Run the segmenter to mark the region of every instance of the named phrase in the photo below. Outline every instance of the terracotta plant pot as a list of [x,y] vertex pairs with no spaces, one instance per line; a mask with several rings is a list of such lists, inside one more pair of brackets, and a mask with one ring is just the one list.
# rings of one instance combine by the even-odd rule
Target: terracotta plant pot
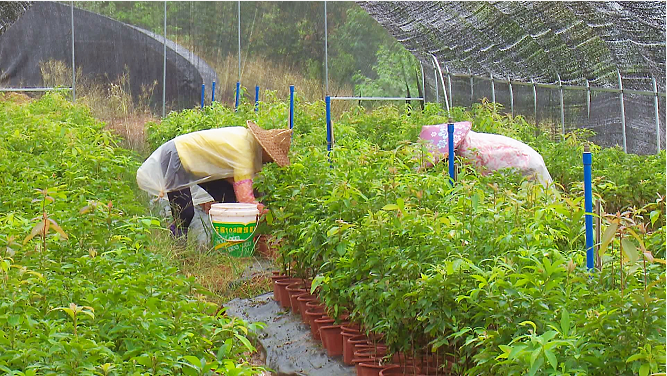
[[381,364],[377,361],[370,361],[366,362],[357,363],[355,366],[357,376],[378,376],[382,370],[387,369],[394,366],[390,364]]
[[364,347],[368,345],[355,345],[355,349],[354,354],[352,361],[353,364],[356,364],[364,362],[369,363],[376,363],[378,364],[382,362],[385,355],[387,351],[386,347],[382,348]]
[[314,320],[322,317],[325,313],[323,308],[317,307],[315,308],[309,308],[305,311],[306,319],[307,317],[306,323],[312,327],[313,325],[314,327]]
[[409,366],[393,365],[380,371],[379,374],[381,376],[422,376],[418,367],[414,366]]
[[320,302],[319,301],[311,302],[307,303],[306,305],[308,309],[317,308],[323,309],[323,311],[326,307],[325,305]]
[[317,318],[318,319],[323,317],[324,313],[323,309],[320,308],[316,309],[307,309],[306,314],[311,330],[312,337],[319,340],[319,335],[318,328],[314,322]]
[[360,327],[360,325],[356,323],[351,323],[347,323],[342,325],[341,329],[343,333],[344,332],[358,334],[356,335],[361,334]]
[[323,345],[327,350],[329,357],[334,357],[343,355],[343,339],[340,325],[328,325],[320,327],[320,334],[322,341]]
[[301,308],[298,302],[298,298],[302,296],[308,295],[308,293],[304,292],[300,292],[302,293],[291,294],[290,297],[290,301],[293,313],[298,314],[303,318],[303,315],[301,311]]
[[421,374],[429,376],[443,376],[451,374],[451,370],[453,363],[453,358],[451,361],[447,358],[446,363],[442,361],[438,363],[433,362],[426,365],[426,363],[420,364]]
[[315,318],[313,321],[314,325],[311,325],[311,333],[314,329],[315,332],[314,337],[317,340],[321,340],[321,336],[320,329],[321,327],[326,326],[333,325],[334,323],[334,319],[332,319],[325,314],[324,314],[319,318]]
[[288,285],[286,288],[289,297],[290,303],[291,308],[293,313],[298,313],[299,308],[295,296],[307,293],[307,291],[304,286],[303,282],[298,282]]
[[280,305],[284,308],[290,308],[291,306],[289,296],[289,294],[287,290],[287,286],[294,283],[302,281],[300,279],[294,278],[288,278],[284,279],[276,280],[275,284],[278,291],[278,298]]
[[357,344],[366,344],[367,337],[362,334],[356,335],[349,333],[343,331],[341,334],[343,338],[343,363],[346,365],[353,365],[352,360],[354,356],[355,346]]
[[276,283],[276,281],[289,278],[289,277],[279,272],[273,272],[273,275],[271,276],[273,283],[273,298],[276,302],[277,301],[279,300],[278,289]]
[[309,323],[305,314],[306,310],[308,309],[306,305],[309,302],[317,302],[318,298],[315,296],[311,294],[305,293],[307,294],[302,294],[297,297],[297,302],[299,306],[299,312],[301,316],[304,323],[309,324]]
[[262,257],[268,259],[275,260],[276,256],[274,251],[269,243],[269,236],[265,234],[254,237],[256,240],[256,245],[257,253]]

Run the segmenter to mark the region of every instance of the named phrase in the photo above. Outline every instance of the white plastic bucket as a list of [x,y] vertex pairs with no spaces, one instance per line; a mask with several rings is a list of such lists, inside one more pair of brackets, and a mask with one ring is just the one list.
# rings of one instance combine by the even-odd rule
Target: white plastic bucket
[[259,212],[256,204],[236,203],[220,203],[211,205],[209,215],[213,230],[212,240],[214,249],[227,253],[231,256],[238,257],[250,257],[254,252],[254,244],[253,237],[256,229]]

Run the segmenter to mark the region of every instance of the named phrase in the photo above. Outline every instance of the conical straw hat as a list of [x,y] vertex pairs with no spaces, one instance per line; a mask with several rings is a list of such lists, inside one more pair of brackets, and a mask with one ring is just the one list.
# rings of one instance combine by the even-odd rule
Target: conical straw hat
[[252,121],[248,120],[247,125],[248,129],[252,132],[256,139],[262,147],[277,164],[282,167],[288,166],[290,163],[288,155],[291,141],[292,129],[274,129],[266,130],[261,128]]

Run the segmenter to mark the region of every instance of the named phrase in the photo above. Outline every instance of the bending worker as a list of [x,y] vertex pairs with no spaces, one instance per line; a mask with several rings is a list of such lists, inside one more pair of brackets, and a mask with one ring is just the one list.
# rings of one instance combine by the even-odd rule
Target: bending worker
[[199,131],[179,136],[167,142],[156,149],[137,171],[137,183],[141,189],[160,198],[168,197],[174,221],[171,227],[172,234],[177,238],[186,237],[189,226],[194,216],[193,192],[203,189],[217,202],[236,202],[257,204],[260,213],[265,212],[264,206],[256,200],[253,191],[253,176],[261,170],[263,163],[274,162],[283,167],[290,164],[288,155],[291,139],[291,129],[264,130],[251,121],[247,121],[247,127],[228,127]]
[[[528,145],[512,138],[496,134],[478,133],[471,130],[472,123],[468,121],[454,123],[453,143],[456,154],[466,158],[484,175],[494,171],[507,168],[517,168],[523,175],[536,180],[546,187],[553,182],[541,155]],[[427,161],[423,167],[431,167],[443,159],[447,159],[449,154],[448,135],[447,123],[443,124],[423,126],[419,138],[426,141],[433,158]]]

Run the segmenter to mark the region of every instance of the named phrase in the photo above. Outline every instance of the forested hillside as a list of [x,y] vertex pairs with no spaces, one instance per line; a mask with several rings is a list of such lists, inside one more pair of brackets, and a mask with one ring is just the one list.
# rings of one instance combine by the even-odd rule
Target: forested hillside
[[[415,73],[419,63],[382,28],[379,24],[354,2],[327,2],[329,85],[353,88],[356,94],[393,96],[406,94],[406,82],[413,93],[417,92]],[[240,2],[241,48],[244,71],[246,63],[260,59],[274,65],[282,66],[309,79],[324,83],[325,71],[325,57],[324,2]],[[236,58],[238,51],[238,2],[167,2],[167,37],[187,47],[215,68],[219,76],[225,71],[231,71],[234,81],[237,74]],[[76,2],[75,6],[162,34],[164,30],[164,2],[104,2]],[[376,80],[371,86],[370,79]]]

